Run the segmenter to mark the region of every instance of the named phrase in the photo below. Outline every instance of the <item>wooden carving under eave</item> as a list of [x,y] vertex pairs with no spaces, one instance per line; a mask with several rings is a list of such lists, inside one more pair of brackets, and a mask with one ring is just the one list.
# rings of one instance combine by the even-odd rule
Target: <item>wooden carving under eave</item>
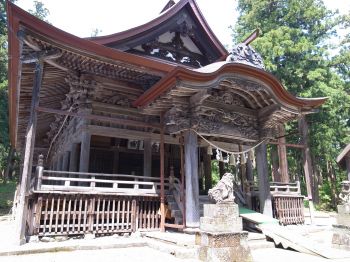
[[170,133],[176,133],[189,128],[193,129],[200,133],[207,134],[228,136],[245,138],[251,140],[257,140],[259,135],[257,119],[251,116],[242,115],[235,112],[225,112],[224,110],[216,109],[207,109],[201,106],[197,106],[191,109],[187,108],[172,107],[165,115],[165,120],[167,131]]

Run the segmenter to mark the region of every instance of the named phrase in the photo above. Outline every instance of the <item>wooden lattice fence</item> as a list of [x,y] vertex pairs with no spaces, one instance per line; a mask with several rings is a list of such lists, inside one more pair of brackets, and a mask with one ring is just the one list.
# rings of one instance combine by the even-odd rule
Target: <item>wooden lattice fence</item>
[[93,233],[94,234],[106,234],[128,232],[133,232],[137,230],[154,230],[159,229],[160,223],[160,218],[159,211],[160,201],[159,197],[123,196],[112,195],[68,194],[37,194],[32,199],[32,204],[31,215],[32,221],[29,221],[31,230],[30,234],[42,236],[65,235],[73,235]]

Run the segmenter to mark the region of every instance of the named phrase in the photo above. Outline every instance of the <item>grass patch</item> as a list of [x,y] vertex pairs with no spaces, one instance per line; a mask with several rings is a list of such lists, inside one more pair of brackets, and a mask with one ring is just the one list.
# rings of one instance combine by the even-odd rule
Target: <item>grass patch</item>
[[9,181],[5,184],[2,183],[2,181],[0,181],[0,215],[5,215],[9,213],[12,207],[14,195],[16,188],[16,182],[14,181]]

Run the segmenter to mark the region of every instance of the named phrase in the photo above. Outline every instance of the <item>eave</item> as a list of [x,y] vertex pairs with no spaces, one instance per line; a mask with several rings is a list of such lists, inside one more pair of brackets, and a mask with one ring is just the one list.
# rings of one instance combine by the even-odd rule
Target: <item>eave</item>
[[163,75],[173,70],[175,66],[170,64],[132,54],[127,53],[106,47],[97,43],[78,37],[63,31],[35,17],[8,1],[7,2],[8,30],[9,56],[8,68],[9,90],[9,122],[10,140],[12,145],[16,147],[17,141],[18,103],[19,89],[21,74],[21,66],[20,59],[22,42],[17,38],[17,32],[22,28],[27,29],[59,45],[68,47],[84,55],[96,58],[100,58],[111,62],[116,61],[122,62],[155,72],[159,72],[159,75]]
[[221,61],[225,60],[228,55],[227,51],[212,31],[200,10],[195,0],[181,0],[176,4],[160,15],[156,18],[145,24],[132,28],[128,30],[113,34],[109,35],[89,38],[88,39],[96,43],[103,45],[107,45],[113,43],[117,43],[121,41],[135,37],[144,33],[145,32],[150,31],[154,28],[175,16],[179,12],[184,8],[188,6],[193,13],[195,18],[198,22],[204,31],[208,38],[210,42],[220,54],[220,58],[216,61]]
[[198,82],[207,82],[217,80],[221,75],[228,74],[238,74],[246,77],[255,79],[270,87],[274,95],[282,102],[292,107],[296,107],[300,113],[304,112],[308,112],[322,105],[328,98],[314,98],[310,99],[304,98],[298,98],[291,95],[273,75],[263,70],[247,65],[236,63],[220,62],[218,68],[211,72],[201,72],[198,70],[192,70],[181,67],[177,67],[155,85],[138,98],[132,105],[139,107],[144,107],[146,106],[171,89],[176,83],[177,81]]

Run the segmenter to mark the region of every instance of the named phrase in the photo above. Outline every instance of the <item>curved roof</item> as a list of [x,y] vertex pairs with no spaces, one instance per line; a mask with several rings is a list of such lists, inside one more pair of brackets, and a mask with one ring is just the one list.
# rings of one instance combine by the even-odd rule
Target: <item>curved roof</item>
[[223,61],[224,62],[217,62],[202,68],[193,70],[180,67],[174,68],[167,76],[161,79],[158,83],[148,90],[135,101],[133,105],[136,106],[143,107],[147,105],[155,99],[172,88],[176,83],[177,81],[181,80],[193,82],[208,82],[217,79],[221,75],[229,73],[234,74],[238,74],[257,79],[270,87],[275,96],[282,102],[295,107],[308,110],[321,106],[328,98],[301,98],[295,97],[288,92],[286,90],[278,80],[271,74],[263,70],[243,64]]
[[164,23],[173,17],[186,7],[188,7],[191,11],[199,24],[208,37],[210,42],[215,48],[220,55],[219,61],[224,60],[227,56],[228,52],[217,38],[209,26],[200,10],[198,6],[194,0],[180,0],[179,2],[159,15],[158,17],[142,25],[132,28],[131,29],[113,34],[102,36],[86,38],[96,43],[103,45],[107,45],[113,43],[117,43],[131,38],[135,38],[140,36],[147,32],[152,31],[156,27]]
[[113,49],[91,41],[75,36],[57,28],[37,18],[7,0],[8,35],[9,49],[9,60],[8,64],[9,72],[9,119],[10,139],[12,144],[16,145],[18,106],[19,89],[21,74],[20,57],[22,44],[17,34],[21,27],[28,29],[60,46],[70,47],[69,48],[84,55],[114,63],[118,61],[133,65],[143,69],[155,72],[161,76],[171,71],[175,66],[169,63],[165,63],[161,61],[132,54]]

